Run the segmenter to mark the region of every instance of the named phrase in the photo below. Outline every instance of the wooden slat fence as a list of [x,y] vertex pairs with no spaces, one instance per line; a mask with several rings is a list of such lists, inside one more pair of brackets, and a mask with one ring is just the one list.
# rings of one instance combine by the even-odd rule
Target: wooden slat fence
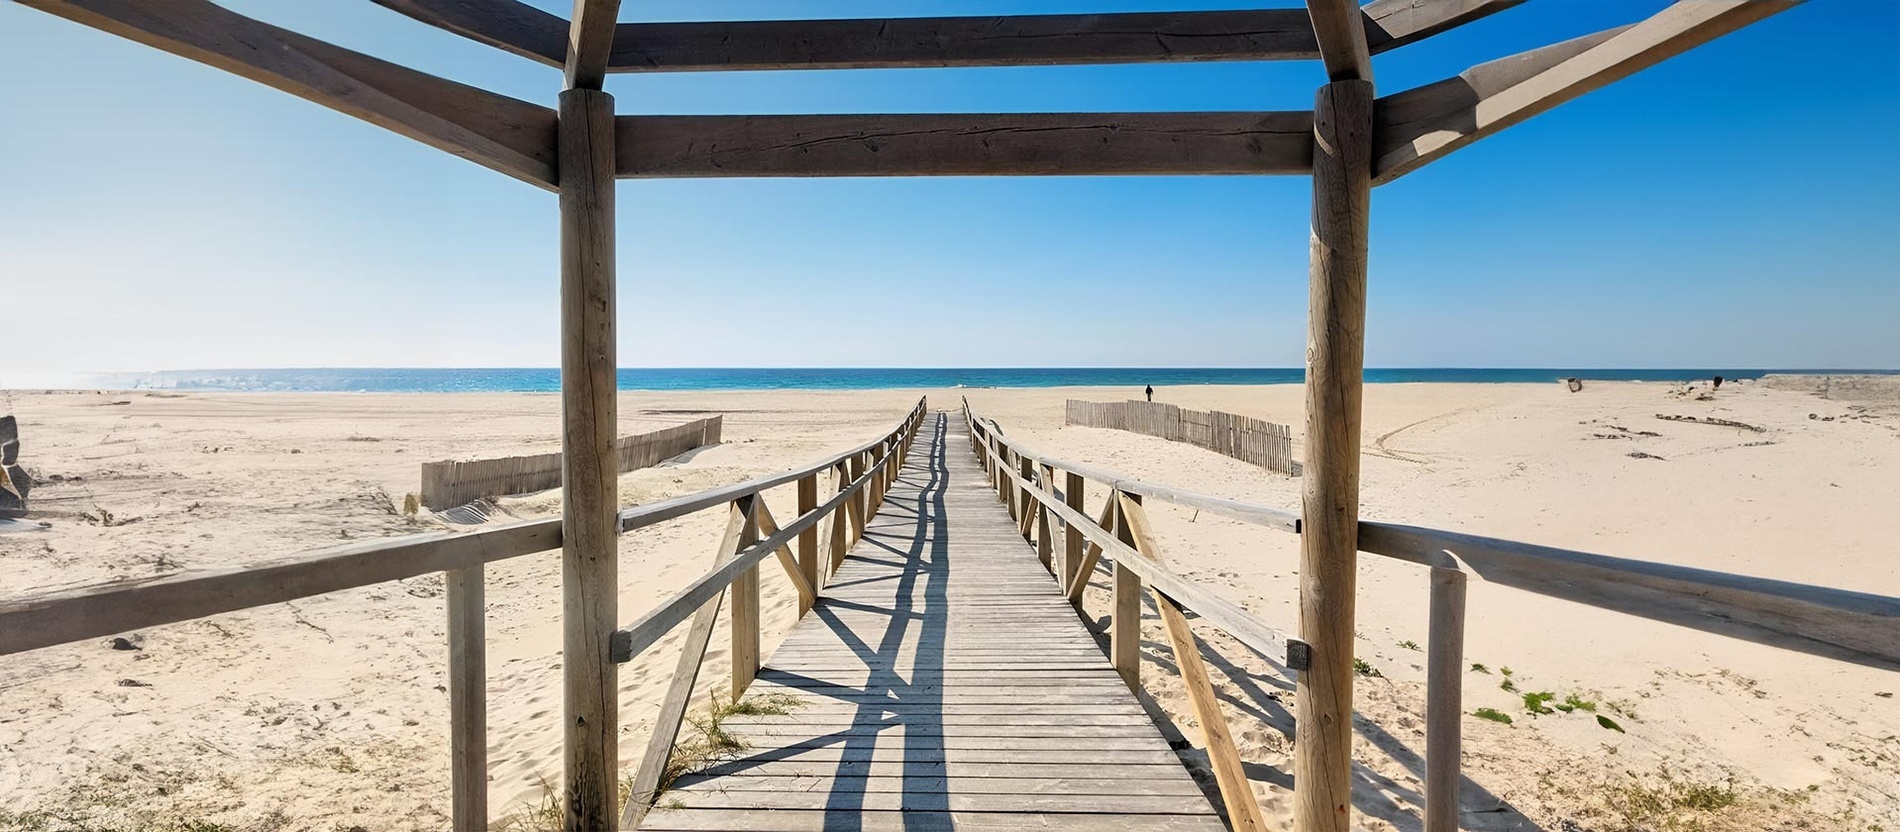
[[1293,459],[1290,427],[1245,416],[1215,411],[1195,411],[1170,404],[1136,401],[1107,403],[1067,400],[1064,424],[1127,431],[1193,445],[1286,474],[1299,475],[1299,464]]
[[[430,510],[440,510],[458,506],[483,497],[534,492],[560,487],[562,474],[561,453],[554,453],[467,461],[445,461],[422,464],[420,500]],[[616,453],[620,473],[648,467],[701,446],[717,444],[721,441],[723,416],[714,416],[660,430],[616,439]]]

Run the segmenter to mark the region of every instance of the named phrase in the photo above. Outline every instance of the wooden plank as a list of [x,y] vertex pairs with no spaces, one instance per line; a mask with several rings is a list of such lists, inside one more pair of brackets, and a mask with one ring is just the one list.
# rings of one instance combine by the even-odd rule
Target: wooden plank
[[1429,612],[1426,765],[1424,795],[1425,832],[1458,832],[1462,744],[1461,735],[1466,586],[1466,576],[1460,569],[1436,567],[1432,570]]
[[[1265,832],[1268,828],[1221,709],[1196,640],[1181,605],[1172,598],[1157,593],[1156,602],[1176,660],[1176,664],[1204,739],[1204,743],[1223,801],[1230,825],[1238,832]],[[1158,564],[1162,561],[1138,495],[1119,495],[1121,528],[1126,530],[1128,539],[1142,556]]]
[[[1204,814],[1209,808],[1198,786],[1189,780],[1172,776],[1175,772],[1156,772],[1152,779],[1140,779],[1141,770],[1116,776],[1076,776],[1075,768],[1040,776],[1022,776],[1009,773],[999,765],[985,768],[986,777],[966,774],[908,775],[899,769],[876,775],[840,774],[830,771],[796,775],[772,772],[769,766],[714,780],[697,776],[680,778],[680,789],[691,791],[696,783],[715,783],[718,789],[729,792],[784,791],[795,789],[821,794],[846,795],[898,792],[913,795],[963,794],[968,795],[1087,795],[1112,796],[1127,794],[1191,796],[1199,800],[1199,806],[1187,814]],[[788,783],[785,778],[799,776],[799,783]]]
[[[1141,598],[1141,577],[1120,557],[1115,557],[1113,565],[1111,586],[1110,639],[1110,662],[1131,690],[1140,690]],[[1123,544],[1133,545],[1132,530],[1123,518],[1121,492],[1111,492],[1108,499],[1109,528]]]
[[1081,764],[1105,777],[1121,773],[1127,768],[1138,768],[1140,775],[1182,772],[1179,756],[1163,745],[1137,750],[1082,748],[1049,744],[1026,750],[983,748],[914,748],[845,746],[839,742],[773,749],[771,760],[747,759],[723,762],[700,773],[711,777],[782,767],[825,765],[841,772],[895,765],[914,770],[927,766],[952,771],[965,767],[986,766],[1060,766],[1073,774]]
[[[1405,109],[1408,116],[1395,116],[1390,127],[1382,127],[1376,144],[1374,171],[1376,183],[1386,183],[1471,143],[1678,54],[1797,5],[1798,0],[1680,0],[1646,20],[1605,37],[1590,36],[1474,68],[1472,78],[1459,77],[1393,99],[1385,109]],[[1526,67],[1542,70],[1525,76]],[[1546,67],[1551,57],[1563,59]]]
[[1430,566],[1438,552],[1453,552],[1466,569],[1493,583],[1582,604],[1754,642],[1871,667],[1900,671],[1900,599],[1774,580],[1607,556],[1519,542],[1395,524],[1364,522],[1360,524],[1360,544],[1365,551]]
[[596,90],[569,90],[560,95],[562,380],[563,524],[563,640],[565,784],[568,829],[598,829],[617,821],[618,755],[618,685],[611,638],[618,614],[618,474],[613,442],[617,432],[615,305],[616,301],[612,97]]
[[487,773],[485,601],[482,566],[478,565],[444,572],[449,650],[449,678],[448,682],[451,746],[451,829],[455,832],[484,832],[488,825]]
[[[1130,824],[1128,816],[1109,813],[1008,813],[907,810],[901,811],[785,810],[768,813],[769,826],[760,826],[762,812],[744,809],[682,809],[657,812],[643,828],[652,832],[695,832],[702,830],[770,829],[776,832],[833,832],[842,828],[860,832],[1017,832],[1029,828],[1046,832],[1094,832]],[[1137,827],[1145,832],[1221,832],[1224,828],[1215,816],[1146,815],[1139,817]]]
[[1375,54],[1409,44],[1521,4],[1525,0],[1374,0],[1360,8],[1369,53]]
[[1360,448],[1373,89],[1370,80],[1343,80],[1321,87],[1315,109],[1316,152],[1314,166],[1306,391],[1306,461],[1302,487],[1300,633],[1311,649],[1310,666],[1296,676],[1295,827],[1300,832],[1347,832],[1351,805],[1351,734]]
[[567,49],[568,21],[517,0],[371,0],[378,4],[424,23],[556,68],[564,68]]
[[253,80],[368,122],[538,186],[555,188],[555,114],[552,110],[429,75],[241,16],[207,0],[20,0],[25,5]]
[[569,25],[564,67],[565,84],[568,89],[601,89],[610,59],[616,30],[620,0],[573,0],[573,11]]
[[[535,492],[560,487],[562,472],[561,453],[556,452],[464,461],[445,461],[422,463],[420,500],[425,507],[440,510],[462,505],[479,498]],[[620,437],[614,441],[617,470],[623,472],[644,468],[706,444],[717,444],[723,417],[715,416],[663,429]]]
[[[1127,794],[1109,795],[925,793],[872,791],[849,795],[854,809],[861,811],[914,811],[933,808],[964,811],[1019,814],[1041,812],[1111,812],[1127,815],[1213,815],[1204,797],[1197,795],[1159,795]],[[728,791],[712,788],[669,792],[669,803],[678,802],[678,809],[732,809],[762,811],[828,810],[838,795],[825,791],[788,790],[780,791]]]
[[[774,550],[781,565],[799,597],[800,615],[815,602],[816,594],[813,584],[807,581],[799,560],[789,545],[781,545]],[[748,500],[756,517],[758,531],[766,535],[777,537],[782,530],[777,525],[763,499]],[[807,534],[815,536],[816,531],[813,526],[797,533],[800,542]]]
[[1369,82],[1373,79],[1366,28],[1357,0],[1306,0],[1323,66],[1330,81],[1363,80]]
[[464,569],[489,562],[556,549],[561,547],[561,529],[558,520],[535,520],[462,534],[415,535],[327,548],[262,562],[211,570],[200,570],[51,591],[0,600],[0,655],[90,639],[431,573]]
[[1075,762],[975,762],[960,760],[925,760],[837,761],[802,759],[764,762],[746,761],[715,766],[702,773],[683,776],[680,783],[704,782],[724,777],[731,788],[770,788],[770,783],[785,778],[833,778],[865,780],[867,790],[909,777],[937,776],[955,787],[975,791],[988,788],[987,781],[1001,781],[1007,785],[1023,781],[1039,781],[1059,784],[1048,788],[1093,788],[1094,784],[1144,781],[1156,785],[1174,780],[1181,767],[1177,757],[1153,764],[1105,762],[1087,767],[1086,777],[1079,777],[1076,762],[1094,762],[1078,756]]
[[871,176],[1305,174],[1312,159],[1310,112],[1213,112],[1207,113],[884,114],[877,115],[621,116],[619,176],[632,178]]
[[[691,625],[682,643],[681,653],[650,737],[630,786],[626,803],[622,810],[619,828],[636,828],[651,808],[658,794],[690,702],[718,616],[723,594],[714,596],[696,611]],[[748,525],[750,505],[757,497],[747,497],[729,508],[727,526],[714,559],[715,565],[731,559],[743,546],[743,534]]]

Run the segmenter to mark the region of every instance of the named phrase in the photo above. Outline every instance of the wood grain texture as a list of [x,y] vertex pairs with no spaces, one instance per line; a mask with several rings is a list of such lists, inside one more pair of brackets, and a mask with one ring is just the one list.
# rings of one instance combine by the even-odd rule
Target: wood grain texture
[[1363,80],[1371,82],[1372,73],[1366,28],[1361,10],[1356,0],[1307,0],[1307,6],[1323,66],[1329,81]]
[[1347,832],[1351,822],[1351,733],[1358,508],[1373,105],[1372,82],[1348,79],[1321,87],[1316,102],[1306,387],[1306,415],[1299,600],[1301,639],[1312,647],[1311,667],[1297,675],[1294,779],[1295,828],[1300,832]]
[[[728,655],[731,673],[730,694],[733,701],[739,700],[756,677],[760,661],[760,575],[756,563],[741,572],[732,582],[729,590],[731,598],[729,625],[730,647]],[[743,524],[737,550],[744,550],[759,541],[761,528],[758,522],[758,510],[764,501],[754,498],[746,501]]]
[[477,565],[444,572],[449,652],[448,684],[451,744],[451,829],[455,832],[484,832],[488,827],[485,606],[483,566]]
[[[526,455],[463,461],[441,461],[422,464],[420,496],[423,506],[435,510],[452,508],[480,498],[535,492],[559,487],[563,471],[560,452],[546,454]],[[712,416],[665,429],[621,437],[615,441],[616,467],[621,473],[651,466],[699,447],[720,443],[724,416]]]
[[567,90],[560,95],[560,171],[563,512],[563,643],[565,776],[563,802],[568,830],[602,829],[617,821],[618,755],[618,684],[611,639],[617,620],[618,576],[618,474],[613,442],[617,434],[615,305],[615,183],[613,177],[613,97],[597,90]]
[[1459,569],[1433,567],[1431,574],[1427,668],[1426,767],[1423,791],[1425,832],[1459,832],[1459,795],[1462,749],[1462,689],[1466,611],[1466,575]]
[[567,51],[568,23],[565,19],[541,10],[519,0],[371,0],[380,5],[432,26],[556,68],[564,68]]
[[908,451],[897,445],[887,459],[905,461],[880,508],[810,615],[799,621],[761,671],[750,693],[792,697],[801,703],[783,715],[734,716],[722,726],[748,747],[733,758],[681,779],[640,828],[748,830],[817,829],[1222,829],[1218,815],[1112,668],[984,481],[977,456],[952,451],[963,423],[933,413]]
[[543,188],[553,189],[555,180],[555,113],[549,109],[435,77],[244,17],[206,0],[21,0],[24,5],[230,72],[363,120]]
[[600,90],[610,59],[616,31],[620,0],[573,0],[573,10],[568,29],[564,68],[566,88]]
[[1632,26],[1580,38],[1480,65],[1455,78],[1393,96],[1380,102],[1380,125],[1375,147],[1375,182],[1386,183],[1475,141],[1498,132],[1570,100],[1733,31],[1797,5],[1800,0],[1680,0],[1651,17]]
[[[1111,573],[1109,627],[1110,643],[1110,662],[1132,691],[1140,688],[1141,636],[1141,575],[1118,553],[1113,560]],[[1131,527],[1123,520],[1120,492],[1112,492],[1108,497],[1109,530],[1115,534],[1118,541],[1132,549],[1134,542]]]
[[[1064,546],[1058,574],[1061,588],[1067,592],[1082,560],[1084,540],[1080,531],[1072,524],[1064,523]],[[1087,482],[1081,474],[1066,470],[1063,498],[1066,505],[1078,514],[1082,513]]]
[[1195,113],[894,114],[877,115],[625,116],[619,120],[619,176],[627,178],[872,176],[1306,174],[1311,165],[1311,114],[1303,112],[1207,112]]
[[[723,597],[723,593],[705,602],[695,611],[653,729],[629,789],[628,798],[621,814],[619,828],[636,828],[653,805],[668,766],[709,646]],[[757,497],[745,497],[730,506],[724,535],[714,557],[715,568],[728,561],[744,547],[743,534],[749,523],[750,509]]]
[[[1266,832],[1268,828],[1221,708],[1196,639],[1181,604],[1164,594],[1156,593],[1155,601],[1172,649],[1180,676],[1201,733],[1231,827],[1238,832]],[[1118,498],[1121,527],[1139,555],[1160,566],[1163,561],[1138,495],[1122,494]]]
[[[816,589],[821,586],[820,575],[819,529],[816,525],[798,534],[797,543],[797,560],[798,570],[806,586]],[[797,483],[797,509],[801,516],[813,512],[818,506],[818,478],[816,474],[811,474],[799,479]],[[802,595],[797,613],[802,617],[810,609],[811,601]]]
[[1526,0],[1374,0],[1360,8],[1369,52],[1375,54],[1412,43],[1520,4]]

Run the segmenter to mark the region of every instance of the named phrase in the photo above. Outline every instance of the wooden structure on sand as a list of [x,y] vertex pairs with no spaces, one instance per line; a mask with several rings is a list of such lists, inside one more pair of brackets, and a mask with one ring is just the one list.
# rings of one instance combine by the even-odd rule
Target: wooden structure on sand
[[[1304,498],[1297,523],[1263,508],[1120,481],[1101,523],[1080,514],[1080,467],[1042,462],[971,420],[974,446],[1018,521],[1040,519],[1037,551],[1051,560],[1051,513],[1066,536],[1064,557],[1113,561],[1117,622],[1111,662],[1129,680],[1136,656],[1126,631],[1142,581],[1162,595],[1167,626],[1182,657],[1192,651],[1183,605],[1235,632],[1257,630],[1248,618],[1144,556],[1138,496],[1171,494],[1301,533],[1300,638],[1288,655],[1298,672],[1295,775],[1298,832],[1341,832],[1348,828],[1355,558],[1361,549],[1406,557],[1434,568],[1433,680],[1456,672],[1464,561],[1484,557],[1499,575],[1533,583],[1555,563],[1589,601],[1697,626],[1718,615],[1750,638],[1892,666],[1894,600],[1663,568],[1441,532],[1360,523],[1357,511],[1369,194],[1379,185],[1570,99],[1791,6],[1796,0],[1682,0],[1639,22],[1479,65],[1434,85],[1377,96],[1370,57],[1508,8],[1521,0],[1309,0],[1303,9],[964,18],[619,24],[619,0],[576,0],[568,21],[513,0],[374,0],[400,13],[564,71],[557,109],[503,97],[260,23],[205,0],[16,0],[23,4],[241,75],[382,126],[560,195],[564,517],[462,535],[384,541],[233,572],[169,576],[0,605],[0,654],[434,571],[448,571],[456,830],[482,829],[487,816],[483,738],[482,563],[560,547],[564,556],[565,766],[562,800],[569,829],[600,830],[618,824],[617,664],[692,616],[692,643],[703,646],[719,596],[730,588],[740,691],[757,665],[757,564],[778,554],[809,606],[820,591],[820,522],[835,564],[899,474],[926,415],[923,405],[872,443],[797,471],[619,512],[616,490],[614,179],[649,177],[1167,174],[1311,175],[1313,182]],[[607,72],[975,66],[1316,58],[1327,76],[1311,112],[618,116],[602,84]],[[732,528],[718,566],[630,628],[616,628],[616,534],[687,512],[729,506]],[[1455,826],[1456,702],[1431,718],[1426,829],[1439,832]],[[1259,826],[1236,761],[1213,754],[1230,820],[1239,829]],[[689,648],[651,748],[664,748],[682,713],[698,656]],[[756,496],[766,488],[796,484],[801,516],[777,528]],[[1056,466],[1070,471],[1061,499],[1050,486]],[[1068,570],[1060,583],[1073,596],[1080,571]],[[821,473],[835,495],[818,503]],[[659,781],[642,770],[635,790]]]

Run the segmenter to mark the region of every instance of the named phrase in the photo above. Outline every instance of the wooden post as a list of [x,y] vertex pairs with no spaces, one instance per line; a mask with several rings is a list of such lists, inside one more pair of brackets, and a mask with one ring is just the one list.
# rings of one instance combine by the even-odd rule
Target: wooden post
[[484,832],[488,827],[486,735],[485,607],[482,566],[474,566],[445,572],[449,651],[449,703],[451,718],[452,829],[456,832]]
[[[758,565],[754,565],[735,578],[730,586],[731,605],[730,626],[731,693],[733,701],[739,700],[756,676],[760,665],[760,577]],[[736,551],[745,552],[760,540],[757,505],[749,500],[745,507],[745,520]]]
[[1466,575],[1461,569],[1434,567],[1431,573],[1427,708],[1426,769],[1424,796],[1425,832],[1457,832],[1459,815],[1459,785],[1461,774],[1461,741],[1463,650],[1465,619]]
[[[818,544],[819,532],[817,523],[798,534],[797,543],[798,564],[800,572],[814,591],[820,589]],[[818,475],[814,473],[798,480],[797,487],[798,515],[802,517],[812,512],[818,507]],[[809,611],[810,605],[801,600],[798,611],[800,617]]]
[[1017,472],[1024,484],[1016,489],[1015,496],[1019,510],[1018,521],[1027,540],[1029,525],[1033,523],[1036,504],[1030,494],[1028,486],[1034,475],[1034,464],[1027,456],[1017,455]]
[[[1037,539],[1037,548],[1039,559],[1044,567],[1053,570],[1053,553],[1052,532],[1050,526],[1050,512],[1039,501],[1037,506],[1039,529]],[[1040,468],[1041,484],[1045,490],[1054,490],[1054,468],[1043,464]]]
[[[1118,555],[1113,563],[1112,578],[1112,598],[1110,624],[1110,649],[1111,663],[1132,690],[1139,688],[1141,587],[1141,578],[1124,564]],[[1121,493],[1114,490],[1109,496],[1108,518],[1119,540],[1132,546],[1136,543],[1129,526],[1123,522],[1118,504]]]
[[[1081,531],[1075,524],[1066,523],[1065,545],[1059,578],[1059,585],[1066,591],[1072,578],[1077,574],[1076,569],[1082,558],[1084,546],[1084,541]],[[1086,481],[1080,474],[1066,471],[1064,500],[1067,506],[1079,512],[1083,512]]]
[[[847,500],[833,510],[829,518],[827,581],[840,568],[848,547],[848,526],[851,501]],[[836,484],[835,493],[842,493],[849,483],[843,463],[833,467],[833,477]]]
[[1322,86],[1316,102],[1306,399],[1306,439],[1302,502],[1300,636],[1311,648],[1310,667],[1298,674],[1294,780],[1296,832],[1347,832],[1350,821],[1352,698],[1362,389],[1373,88],[1370,81],[1346,79]]
[[[866,514],[866,489],[862,488],[847,500],[851,527],[847,545],[852,545],[862,537],[868,518]],[[864,454],[858,454],[851,457],[848,470],[849,482],[856,482],[864,473]]]
[[616,349],[615,332],[614,117],[612,96],[599,90],[569,89],[559,95],[559,135],[562,285],[563,522],[565,823],[568,830],[608,829],[617,822],[617,665],[611,660],[610,637],[617,625],[617,570]]

